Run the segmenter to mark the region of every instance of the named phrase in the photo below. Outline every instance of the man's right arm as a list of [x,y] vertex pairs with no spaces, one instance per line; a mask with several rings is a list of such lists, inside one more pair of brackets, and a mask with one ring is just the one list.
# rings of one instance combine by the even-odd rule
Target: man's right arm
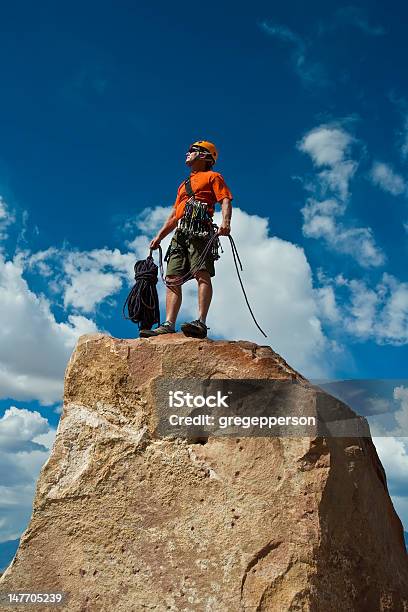
[[176,228],[177,224],[176,211],[174,207],[168,218],[159,231],[155,238],[151,241],[150,246],[151,249],[157,249],[160,243],[172,230]]

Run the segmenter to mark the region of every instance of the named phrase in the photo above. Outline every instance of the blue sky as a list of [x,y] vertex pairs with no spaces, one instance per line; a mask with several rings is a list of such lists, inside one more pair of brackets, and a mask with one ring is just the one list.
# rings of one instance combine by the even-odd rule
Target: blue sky
[[[219,169],[234,194],[232,231],[244,264],[244,281],[258,320],[269,336],[266,341],[258,334],[245,307],[227,249],[217,268],[214,300],[209,319],[212,337],[243,338],[269,344],[308,377],[330,379],[400,379],[399,385],[389,392],[405,415],[408,402],[401,380],[407,379],[408,311],[407,245],[408,219],[408,89],[406,81],[406,5],[396,1],[392,10],[373,2],[343,3],[304,2],[186,3],[74,2],[13,3],[3,8],[0,26],[2,90],[0,101],[0,308],[3,322],[0,351],[0,459],[5,466],[18,466],[19,481],[4,483],[0,541],[17,539],[29,518],[35,478],[51,444],[58,421],[64,368],[79,334],[99,329],[118,337],[135,337],[136,328],[121,318],[121,306],[132,283],[133,262],[146,255],[146,248],[174,202],[177,187],[185,177],[184,155],[189,143],[204,137],[219,146]],[[389,482],[398,482],[394,502],[407,528],[408,524],[408,490],[401,485],[408,474],[408,446],[405,438],[396,436],[380,443]],[[187,287],[181,318],[196,317],[194,285]],[[17,520],[13,514],[16,505],[23,509]]]

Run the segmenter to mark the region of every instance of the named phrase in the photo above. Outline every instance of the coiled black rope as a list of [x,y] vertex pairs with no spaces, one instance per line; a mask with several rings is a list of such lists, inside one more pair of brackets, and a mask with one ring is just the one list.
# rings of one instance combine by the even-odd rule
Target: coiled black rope
[[[155,323],[160,323],[160,317],[159,302],[157,290],[158,272],[158,267],[154,262],[152,255],[152,249],[149,255],[145,260],[136,261],[134,268],[135,275],[134,277],[136,282],[127,297],[122,309],[122,313],[125,319],[130,320],[134,323],[138,324],[139,330],[142,329],[150,330]],[[129,317],[125,315],[125,313],[127,307]]]

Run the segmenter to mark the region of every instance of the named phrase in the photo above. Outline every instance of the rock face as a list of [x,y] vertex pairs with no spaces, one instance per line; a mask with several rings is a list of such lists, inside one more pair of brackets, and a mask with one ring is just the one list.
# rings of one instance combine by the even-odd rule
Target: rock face
[[[64,609],[81,612],[162,610],[215,612],[264,611],[368,612],[408,610],[408,562],[401,523],[392,506],[383,470],[371,438],[336,438],[210,437],[201,444],[178,438],[157,438],[152,384],[161,377],[210,379],[225,378],[293,380],[310,393],[311,385],[269,348],[250,343],[188,339],[179,334],[142,340],[119,340],[100,334],[82,336],[66,371],[64,408],[54,446],[38,480],[32,518],[14,560],[1,579],[0,591],[53,592],[69,593]],[[13,610],[26,610],[32,607],[14,605]],[[36,610],[51,609],[37,604]]]

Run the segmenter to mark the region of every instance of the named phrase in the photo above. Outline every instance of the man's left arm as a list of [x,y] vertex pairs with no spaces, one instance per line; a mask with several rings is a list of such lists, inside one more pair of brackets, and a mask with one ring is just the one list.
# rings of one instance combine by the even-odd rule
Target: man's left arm
[[230,235],[231,218],[232,214],[232,209],[231,198],[226,197],[221,200],[222,214],[222,222],[218,230],[218,235]]

